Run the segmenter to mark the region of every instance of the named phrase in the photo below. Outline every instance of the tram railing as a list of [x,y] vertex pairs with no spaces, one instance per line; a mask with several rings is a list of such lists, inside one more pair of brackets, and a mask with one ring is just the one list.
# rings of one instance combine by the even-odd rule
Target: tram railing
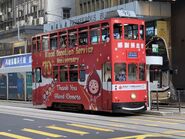
[[183,104],[181,103],[185,102],[185,89],[181,88],[177,88],[178,102],[179,112],[181,112],[181,108]]
[[185,107],[185,89],[183,88],[176,88],[175,93],[173,96],[172,95],[168,101],[165,102],[167,103],[161,103],[161,101],[159,99],[159,93],[161,92],[156,92],[156,95],[155,100],[150,101],[152,102],[152,106],[151,109],[154,110],[160,111],[162,109],[166,109],[164,108],[168,109],[170,108],[175,109],[173,108],[179,109],[176,111],[181,112],[183,107],[184,109]]

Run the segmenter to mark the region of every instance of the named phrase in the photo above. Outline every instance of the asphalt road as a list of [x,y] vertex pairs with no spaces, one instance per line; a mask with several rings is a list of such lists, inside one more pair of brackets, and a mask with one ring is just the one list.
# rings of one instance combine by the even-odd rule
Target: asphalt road
[[157,138],[155,139],[185,138],[185,126],[184,122],[185,118],[182,116],[168,116],[134,115],[116,115],[101,113],[96,114],[78,113],[72,112],[50,111],[43,109],[37,109],[21,107],[7,106],[0,104],[0,139],[51,139],[55,138],[78,139],[145,139],[143,138],[152,139]]

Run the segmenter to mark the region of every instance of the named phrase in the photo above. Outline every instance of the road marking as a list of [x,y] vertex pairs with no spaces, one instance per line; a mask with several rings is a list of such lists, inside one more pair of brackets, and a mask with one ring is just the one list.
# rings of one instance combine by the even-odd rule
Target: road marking
[[112,139],[144,139],[150,137],[165,137],[168,135],[154,134],[145,134],[143,135],[139,135],[129,136],[123,137],[109,138]]
[[22,119],[26,121],[31,121],[32,122],[36,120],[26,118]]
[[[154,126],[155,127],[160,126],[156,124],[143,124],[143,123],[137,123],[137,122],[135,122],[131,124],[135,124],[136,125]],[[125,127],[126,126],[118,125],[117,127],[121,127],[122,126],[122,127]],[[136,119],[133,119],[133,120],[136,120]],[[131,122],[128,122],[128,123],[131,123]],[[138,121],[139,119],[137,119]],[[114,121],[116,121],[115,119]],[[112,120],[113,121],[113,120]],[[113,125],[112,125],[113,126]],[[116,126],[115,127],[116,127]],[[133,126],[132,126],[133,127]]]
[[76,130],[66,128],[54,126],[47,126],[47,128],[57,130],[68,132],[82,135],[89,134],[88,132],[87,132]]
[[114,132],[114,130],[103,128],[96,127],[88,125],[74,124],[66,124],[68,125],[82,128],[94,130],[99,131],[110,132]]
[[176,135],[181,136],[185,137],[185,134],[182,133],[185,133],[185,130],[167,130],[169,131],[160,132],[163,134],[171,135],[175,136],[173,135],[178,136]]
[[31,138],[27,137],[14,134],[5,132],[0,132],[0,135],[13,138],[16,139],[33,139]]
[[131,120],[143,121],[154,122],[155,122],[167,124],[176,124],[178,123],[174,123],[163,121],[155,121],[147,119],[139,119],[135,118]]
[[113,124],[107,124],[107,126],[118,127],[126,127],[122,124],[119,124],[115,123]]
[[185,130],[170,130],[162,132],[163,133],[169,134],[168,133],[170,134],[171,133],[180,133],[184,132],[185,134]]
[[152,124],[142,124],[146,126],[158,127],[160,125]]
[[[163,119],[164,121],[175,122],[181,122],[182,124],[182,120],[169,118],[170,119]],[[151,119],[160,120],[162,119],[160,118],[159,118],[151,116],[146,116],[145,118],[153,120]]]
[[32,133],[46,136],[56,138],[63,137],[65,137],[58,134],[55,134],[47,132],[37,130],[25,128],[21,130],[23,131]]

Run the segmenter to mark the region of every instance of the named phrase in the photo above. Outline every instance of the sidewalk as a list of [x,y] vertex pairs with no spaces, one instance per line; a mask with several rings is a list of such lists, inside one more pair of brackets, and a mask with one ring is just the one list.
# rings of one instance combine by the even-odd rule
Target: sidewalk
[[[159,106],[159,110],[158,111],[156,107],[151,110],[147,110],[145,113],[145,114],[152,115],[166,116],[167,115],[171,116],[174,115],[185,115],[185,105],[183,105],[180,110],[182,111],[180,112],[179,113],[179,108],[177,107],[163,106]],[[33,108],[35,108],[32,104],[32,102],[30,101],[21,101],[5,100],[0,100],[0,105],[12,106],[17,107]]]
[[30,101],[23,101],[9,100],[0,100],[0,105],[12,106],[19,107],[32,108],[33,108],[32,102]]
[[157,108],[154,108],[151,110],[146,111],[146,114],[155,115],[165,116],[167,115],[171,116],[170,115],[172,116],[173,115],[185,115],[185,107],[183,106],[182,105],[179,111],[179,107],[173,107],[165,106],[161,106],[160,108],[160,105],[158,111]]

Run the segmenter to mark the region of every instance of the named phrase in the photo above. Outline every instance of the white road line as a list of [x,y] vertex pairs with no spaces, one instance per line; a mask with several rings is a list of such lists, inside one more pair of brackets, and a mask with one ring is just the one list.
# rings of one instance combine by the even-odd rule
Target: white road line
[[36,120],[25,118],[22,120],[27,121],[31,121],[32,122]]

